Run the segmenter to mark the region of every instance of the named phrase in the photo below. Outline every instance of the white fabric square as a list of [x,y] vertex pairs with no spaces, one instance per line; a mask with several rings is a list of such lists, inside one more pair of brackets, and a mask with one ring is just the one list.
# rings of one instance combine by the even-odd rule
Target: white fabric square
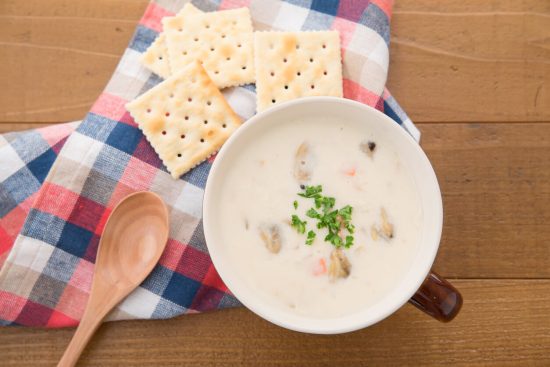
[[135,50],[128,48],[125,52],[117,68],[117,72],[121,72],[125,75],[127,75],[139,81],[146,82],[150,76],[150,72],[145,68],[141,65],[140,61],[141,53]]
[[380,65],[385,71],[387,74],[389,62],[389,51],[387,45],[383,42],[377,42],[375,46],[369,54],[368,59]]
[[300,31],[306,20],[309,14],[310,10],[306,8],[288,3],[282,2],[280,7],[279,12],[272,25],[274,30],[275,29],[287,31]]
[[380,64],[381,68],[387,72],[389,61],[388,48],[383,38],[377,33],[370,28],[362,26],[357,26],[347,47],[347,52],[353,52],[368,59]]
[[47,264],[50,257],[54,250],[54,247],[44,242],[33,238],[20,235],[17,240],[17,245],[15,245],[7,260],[9,262],[24,267],[29,268],[38,273],[42,273],[43,269]]
[[9,143],[6,143],[6,145],[0,146],[0,181],[4,181],[20,169],[26,165],[21,159],[17,153]]
[[122,302],[117,306],[118,309],[137,318],[150,318],[152,315],[161,297],[141,287],[138,287]]
[[103,146],[103,143],[75,131],[69,138],[63,149],[61,150],[60,155],[65,159],[71,160],[89,168],[93,167],[93,165],[97,157]]
[[141,65],[140,58],[140,53],[131,49],[127,49],[124,54],[115,72],[117,76],[112,78],[107,85],[105,91],[107,93],[117,96],[126,100],[130,100],[139,95],[144,85],[150,77],[151,73],[146,67]]
[[379,64],[369,59],[367,59],[365,63],[361,66],[360,70],[360,74],[358,75],[360,83],[363,87],[371,91],[380,91],[377,93],[382,93],[386,82],[387,71],[382,68]]
[[187,183],[183,188],[180,195],[173,206],[180,211],[188,214],[196,218],[200,218],[202,215],[203,191],[202,189],[189,183]]
[[255,31],[263,30],[265,29],[272,30],[271,24],[274,17],[278,14],[280,7],[281,2],[277,1],[251,0],[248,6],[250,10]]

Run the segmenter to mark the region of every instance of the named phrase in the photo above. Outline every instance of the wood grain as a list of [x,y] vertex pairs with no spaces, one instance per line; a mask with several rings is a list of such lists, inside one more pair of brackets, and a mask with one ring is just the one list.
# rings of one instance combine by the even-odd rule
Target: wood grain
[[[230,365],[249,366],[403,366],[433,365],[478,366],[515,366],[519,365],[546,366],[550,364],[550,280],[505,280],[488,282],[473,280],[456,281],[464,293],[465,301],[462,313],[451,324],[442,324],[427,317],[408,304],[388,319],[370,328],[349,334],[334,336],[318,336],[301,334],[279,328],[242,309],[229,310],[199,315],[189,315],[166,321],[135,321],[104,324],[81,359],[82,366],[147,366],[152,365],[175,366],[226,366]],[[10,329],[0,332],[0,351],[4,366],[45,366],[54,364],[71,336],[72,330]]]
[[143,12],[148,1],[118,0],[84,1],[56,0],[45,2],[38,0],[31,1],[17,0],[3,0],[0,4],[0,84],[7,87],[0,92],[0,121],[43,122],[55,122],[82,119],[106,84],[135,29],[136,24]]
[[446,276],[466,278],[550,278],[550,248],[547,243],[550,236],[550,129],[549,123],[445,124],[419,124],[423,134],[422,145],[435,168],[443,194],[445,215],[443,237],[435,268]]
[[[392,42],[389,87],[414,120],[439,122],[458,121],[550,121],[550,29],[547,25],[550,15],[550,3],[543,1],[453,1],[437,6],[425,1],[402,0],[397,2],[392,23]],[[112,73],[119,57],[130,39],[132,32],[146,5],[147,0],[102,0],[97,2],[61,0],[49,0],[46,7],[42,1],[7,0],[0,3],[0,83],[10,87],[0,90],[0,121],[53,122],[81,119],[102,89]]]
[[[533,0],[453,0],[442,2],[430,0],[397,0],[394,10],[389,88],[423,132],[422,144],[434,166],[442,188],[445,210],[444,234],[435,269],[450,278],[463,293],[465,300],[463,311],[451,324],[442,324],[428,318],[409,305],[372,328],[340,336],[314,336],[295,333],[275,327],[243,309],[186,316],[166,321],[139,321],[110,323],[103,326],[83,356],[82,365],[95,366],[125,365],[261,366],[404,366],[429,365],[488,366],[550,366],[550,204],[550,26],[550,2]],[[1,0],[0,5],[0,103],[0,133],[82,118],[104,87],[146,6],[147,0]],[[0,366],[28,366],[55,365],[74,331],[2,328],[0,332]]]
[[48,126],[53,124],[52,123],[28,122],[0,122],[0,134],[19,131],[39,128]]
[[401,0],[396,2],[392,24],[389,87],[413,120],[438,122],[459,121],[550,121],[550,2],[534,0],[520,1],[448,1],[439,3],[431,1]]

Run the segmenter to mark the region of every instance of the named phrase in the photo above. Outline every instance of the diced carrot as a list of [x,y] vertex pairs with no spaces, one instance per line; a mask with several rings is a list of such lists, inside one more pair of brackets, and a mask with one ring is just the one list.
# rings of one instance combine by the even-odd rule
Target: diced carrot
[[326,263],[324,258],[320,258],[316,264],[315,265],[313,271],[313,275],[317,276],[325,274],[327,271]]
[[352,168],[344,170],[344,174],[351,177],[354,176],[355,176],[356,172],[356,168],[354,167],[352,167]]

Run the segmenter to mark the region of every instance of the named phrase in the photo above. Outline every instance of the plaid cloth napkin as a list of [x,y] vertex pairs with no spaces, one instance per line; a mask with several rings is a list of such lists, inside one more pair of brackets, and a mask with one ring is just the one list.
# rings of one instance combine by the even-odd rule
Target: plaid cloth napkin
[[[161,81],[139,64],[139,55],[150,45],[161,30],[161,17],[173,15],[186,1],[157,0],[150,3],[111,80],[83,121],[25,132],[0,135],[0,283],[0,325],[60,327],[77,325],[88,297],[99,238],[106,220],[114,206],[127,194],[140,190],[149,190],[160,194],[169,206],[171,225],[170,236],[165,252],[151,275],[111,313],[109,319],[167,318],[183,314],[240,305],[220,279],[209,258],[202,230],[202,195],[212,160],[206,161],[179,179],[173,181],[123,105]],[[376,107],[401,124],[417,141],[420,134],[385,88],[389,55],[389,28],[392,0],[356,0],[352,1],[320,0],[221,0],[198,0],[193,2],[200,10],[209,11],[246,6],[250,8],[256,30],[338,30],[341,35],[345,97]],[[223,90],[227,100],[241,117],[248,118],[255,113],[255,90],[253,85]]]

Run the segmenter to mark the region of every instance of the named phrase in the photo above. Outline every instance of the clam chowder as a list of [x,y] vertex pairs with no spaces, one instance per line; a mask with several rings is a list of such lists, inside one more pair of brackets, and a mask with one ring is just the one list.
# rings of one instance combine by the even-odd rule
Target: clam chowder
[[419,245],[422,214],[420,200],[411,174],[392,148],[392,141],[383,136],[356,130],[337,121],[322,121],[307,118],[296,121],[282,121],[276,129],[269,130],[251,144],[239,148],[244,150],[227,175],[219,202],[220,228],[231,261],[235,264],[244,282],[267,302],[292,313],[317,318],[330,318],[351,314],[372,305],[397,285],[407,271]]

